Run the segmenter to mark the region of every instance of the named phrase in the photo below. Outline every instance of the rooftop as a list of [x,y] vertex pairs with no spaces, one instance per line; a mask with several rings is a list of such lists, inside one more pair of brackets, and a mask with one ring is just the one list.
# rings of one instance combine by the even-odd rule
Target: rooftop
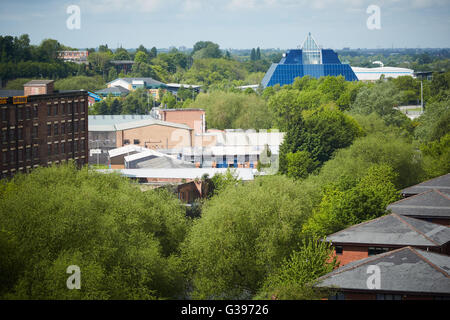
[[[405,247],[400,249],[381,254],[349,263],[318,279],[317,287],[332,287],[350,290],[354,290],[378,292],[416,293],[421,294],[450,294],[450,257],[448,256],[429,252],[409,247]],[[379,266],[381,273],[380,289],[368,289],[367,282],[369,276],[367,272],[369,266]]]
[[139,153],[149,150],[149,149],[136,145],[128,145],[119,148],[113,149],[108,151],[109,155],[110,159],[111,158],[123,155],[128,154],[132,152],[134,153],[138,152]]
[[144,81],[147,85],[160,86],[166,86],[165,84],[161,82],[149,77],[132,78],[128,78],[124,77],[126,78],[119,78],[109,82],[109,83],[106,84],[110,84],[120,80],[124,81],[130,84],[134,83],[132,82],[135,81]]
[[402,194],[407,195],[413,195],[421,193],[428,191],[432,189],[437,189],[442,192],[449,193],[450,193],[450,173],[448,173],[448,174],[431,179],[413,186],[411,186],[402,190]]
[[19,96],[23,96],[24,94],[24,90],[0,90],[0,97],[8,97]]
[[96,91],[97,94],[101,94],[106,95],[111,93],[112,94],[128,94],[129,92],[129,90],[125,88],[118,86],[113,86],[115,87],[111,87],[103,89]]
[[102,132],[108,132],[124,130],[146,126],[156,125],[167,126],[183,129],[190,130],[192,129],[186,125],[168,122],[155,119],[149,115],[104,115],[96,116],[89,116],[89,131]]
[[183,87],[186,88],[194,88],[192,89],[203,87],[200,85],[182,84],[174,83],[168,83],[167,85],[168,87],[179,88]]
[[450,242],[450,228],[445,226],[439,225],[421,220],[395,214],[391,214],[379,218],[355,225],[326,237],[326,240],[336,244],[346,243],[351,244],[386,245],[403,246],[414,246],[439,247]]
[[126,167],[129,168],[142,169],[149,168],[147,169],[174,168],[195,168],[195,165],[191,163],[176,159],[175,157],[164,154],[153,150],[148,149],[143,152],[133,154],[125,157]]
[[395,202],[387,206],[387,209],[395,213],[408,216],[419,217],[433,217],[450,218],[450,196],[436,189],[432,189],[423,193]]
[[[149,178],[172,179],[201,179],[203,175],[208,174],[210,178],[217,174],[225,174],[228,169],[224,168],[173,168],[169,169],[163,168],[164,169],[125,169],[115,170],[111,169],[105,170],[96,170],[105,173],[112,173],[116,172],[130,178]],[[256,169],[238,168],[230,170],[240,179],[246,181],[254,179],[254,176],[257,171]]]
[[54,80],[32,80],[24,84],[24,86],[40,86],[49,84],[54,82]]

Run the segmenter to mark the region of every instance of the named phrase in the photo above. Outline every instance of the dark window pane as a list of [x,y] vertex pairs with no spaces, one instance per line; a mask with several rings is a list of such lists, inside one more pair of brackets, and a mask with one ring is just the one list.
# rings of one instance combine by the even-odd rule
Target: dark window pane
[[38,126],[33,126],[32,133],[32,138],[37,138],[38,136]]
[[9,134],[10,132],[10,141],[14,141],[15,139],[15,129],[10,129]]

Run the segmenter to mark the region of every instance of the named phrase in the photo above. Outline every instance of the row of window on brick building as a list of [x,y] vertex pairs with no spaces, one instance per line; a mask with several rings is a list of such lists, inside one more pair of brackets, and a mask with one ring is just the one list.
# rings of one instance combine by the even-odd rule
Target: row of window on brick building
[[[86,132],[86,123],[84,119],[80,121],[74,121],[72,127],[72,122],[66,122],[59,123],[47,124],[47,137],[76,133],[81,132]],[[10,127],[9,130],[2,130],[2,143],[6,143],[11,142],[18,140],[24,140],[23,127],[18,127],[17,129],[14,127]],[[31,138],[33,139],[38,138],[39,128],[37,124],[34,124],[31,130]]]
[[[68,159],[72,158],[72,154],[79,155],[83,155],[85,151],[85,141],[83,138],[82,140],[66,141],[56,142],[47,144],[47,155],[49,160],[53,156],[59,156],[66,155]],[[4,150],[2,153],[2,160],[3,164],[14,164],[17,162],[31,161],[31,160],[35,159],[39,160],[40,154],[39,146],[26,146],[28,147],[13,148],[9,150]]]
[[[47,116],[69,115],[76,114],[84,114],[85,112],[83,107],[82,103],[65,103],[50,105],[47,106]],[[38,118],[38,106],[36,105],[32,107],[28,106],[24,107],[10,108],[1,108],[1,121],[7,121],[11,118],[9,112],[17,110],[17,120],[20,121],[26,119],[31,119],[32,115],[34,118]]]

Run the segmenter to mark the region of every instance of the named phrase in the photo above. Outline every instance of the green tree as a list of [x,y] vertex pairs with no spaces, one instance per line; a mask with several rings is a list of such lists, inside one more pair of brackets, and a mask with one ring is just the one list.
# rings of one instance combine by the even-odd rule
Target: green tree
[[254,47],[251,51],[250,60],[253,61],[257,60],[256,56],[256,52]]
[[216,58],[220,58],[222,57],[222,53],[220,49],[219,50],[219,45],[209,41],[200,41],[195,44],[192,53],[191,53],[194,59],[201,59]]
[[450,132],[450,104],[449,106],[450,98],[439,102],[430,103],[426,108],[424,113],[418,120],[417,126],[415,129],[415,135],[417,139],[423,142],[428,142],[438,140],[449,132]]
[[355,120],[341,112],[335,107],[329,105],[308,113],[304,119],[301,114],[291,115],[288,124],[288,129],[284,140],[280,148],[280,172],[284,174],[288,174],[288,165],[287,154],[302,151],[307,151],[313,161],[317,161],[318,165],[321,165],[332,157],[336,150],[350,146],[354,139],[362,135],[362,130]]
[[89,91],[94,92],[100,89],[105,86],[105,82],[103,80],[100,76],[91,77],[85,76],[78,76],[74,77],[71,77],[55,81],[55,89],[60,90],[85,90]]
[[168,93],[165,93],[161,100],[161,105],[165,108],[170,109],[174,108],[177,104],[177,100],[176,97],[170,92],[166,92]]
[[[93,172],[85,168],[79,171],[72,164],[58,167],[39,168],[26,175],[17,175],[12,181],[0,184],[0,218],[2,222],[0,241],[2,276],[11,275],[9,279],[2,279],[0,286],[3,299],[151,299],[180,297],[184,292],[183,267],[178,256],[179,244],[183,241],[187,228],[184,211],[175,197],[166,192],[143,192],[134,184],[121,176]],[[78,265],[81,270],[81,290],[68,290],[66,286],[67,275],[66,270],[69,265]]]
[[130,54],[129,54],[127,50],[121,47],[117,49],[116,50],[114,53],[114,60],[131,60]]
[[263,98],[256,95],[247,95],[241,92],[225,92],[216,90],[206,93],[200,93],[194,102],[188,107],[205,109],[206,113],[206,120],[210,128],[225,129],[233,128],[238,129],[267,129],[271,128],[272,119],[270,114],[267,109],[267,105]]
[[298,151],[294,153],[289,153],[286,155],[287,169],[286,175],[291,178],[298,179],[304,179],[317,168],[318,162],[313,160],[310,154],[306,151]]
[[306,300],[328,298],[329,292],[312,288],[318,278],[333,271],[338,265],[336,258],[330,259],[334,251],[330,243],[317,239],[313,239],[305,242],[299,250],[293,252],[288,259],[284,260],[281,266],[266,279],[262,289],[258,295],[259,299],[299,300]]
[[239,299],[252,297],[261,287],[268,274],[279,267],[280,263],[294,250],[298,248],[301,239],[298,231],[309,216],[314,190],[306,185],[301,186],[285,177],[279,176],[270,176],[237,186],[231,185],[207,202],[203,209],[202,218],[195,221],[183,247],[185,263],[189,267],[193,288],[192,297],[196,299]]
[[111,81],[112,81],[118,78],[118,74],[117,73],[116,68],[113,67],[112,69],[111,67],[108,73],[108,80]]
[[400,196],[394,185],[396,174],[391,167],[384,165],[375,165],[370,167],[366,175],[353,187],[349,188],[341,188],[346,185],[340,181],[336,182],[328,187],[320,205],[314,212],[308,223],[304,225],[303,232],[317,236],[322,237],[346,228],[346,227],[379,217],[385,214],[385,210],[387,205],[398,200]]
[[428,178],[435,178],[433,177],[444,175],[450,172],[450,133],[447,133],[446,135],[438,139],[428,143],[422,144],[420,148],[422,152],[424,160],[424,169]]
[[149,96],[149,94],[146,89],[142,88],[138,88],[128,94],[122,103],[122,114],[148,114],[152,106],[153,98]]
[[392,168],[397,175],[394,181],[395,188],[401,189],[418,183],[423,180],[424,175],[422,158],[420,152],[411,142],[393,133],[384,133],[380,132],[356,139],[350,147],[337,151],[332,160],[326,162],[321,169],[318,183],[322,185],[326,185],[334,181],[338,181],[342,178],[347,179],[360,179],[364,176],[371,166],[376,164],[380,165],[384,164]]
[[148,62],[148,55],[143,51],[138,51],[135,56],[134,61],[136,63],[144,63]]

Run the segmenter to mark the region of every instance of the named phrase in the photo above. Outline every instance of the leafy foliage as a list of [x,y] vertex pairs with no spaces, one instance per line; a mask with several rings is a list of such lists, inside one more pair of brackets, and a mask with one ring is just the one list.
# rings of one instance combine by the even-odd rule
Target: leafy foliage
[[315,189],[306,185],[302,187],[285,177],[279,176],[272,176],[257,179],[253,182],[241,185],[227,187],[203,206],[203,217],[195,222],[184,246],[184,256],[189,267],[194,290],[191,296],[198,299],[249,298],[259,290],[268,273],[278,267],[281,261],[290,255],[291,251],[298,247],[300,239],[298,231],[309,216],[311,208],[311,199],[315,198]]
[[[178,253],[179,244],[183,241],[187,228],[181,207],[176,199],[165,192],[143,192],[124,178],[114,175],[101,174],[84,169],[79,171],[72,165],[58,167],[40,168],[27,175],[18,175],[12,181],[2,184],[0,190],[0,217],[2,224],[0,235],[2,274],[0,289],[3,298],[22,299],[148,299],[178,297],[183,293],[183,269]],[[78,265],[81,269],[81,290],[67,290],[66,285],[67,275],[66,270],[69,265]]]
[[330,259],[333,253],[333,249],[329,243],[318,239],[313,239],[305,242],[300,249],[293,252],[288,259],[285,259],[280,267],[268,277],[263,286],[263,288],[257,297],[262,299],[298,300],[326,298],[330,292],[316,289],[313,286],[318,278],[334,270],[338,265],[336,258]]
[[303,229],[305,233],[322,237],[338,231],[352,225],[384,215],[386,206],[391,203],[399,199],[399,195],[393,183],[395,176],[395,172],[388,165],[375,165],[370,167],[365,176],[357,182],[355,186],[349,188],[348,184],[342,180],[338,182],[338,185],[331,185],[325,193],[321,203]]

